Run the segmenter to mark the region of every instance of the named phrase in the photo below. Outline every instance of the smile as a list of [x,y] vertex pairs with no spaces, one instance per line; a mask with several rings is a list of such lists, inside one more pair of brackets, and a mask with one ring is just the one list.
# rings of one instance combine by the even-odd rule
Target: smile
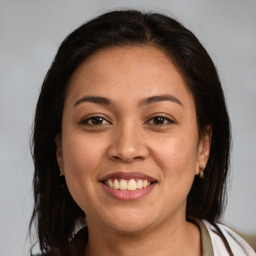
[[104,184],[111,188],[115,189],[116,190],[125,190],[134,191],[140,189],[145,188],[151,184],[149,180],[143,179],[135,179],[133,178],[128,180],[124,179],[109,179],[104,181]]
[[111,196],[119,200],[124,201],[130,201],[139,199],[145,196],[150,193],[158,182],[157,180],[143,173],[137,172],[132,172],[128,173],[122,172],[116,172],[107,175],[100,180],[103,188],[106,193]]

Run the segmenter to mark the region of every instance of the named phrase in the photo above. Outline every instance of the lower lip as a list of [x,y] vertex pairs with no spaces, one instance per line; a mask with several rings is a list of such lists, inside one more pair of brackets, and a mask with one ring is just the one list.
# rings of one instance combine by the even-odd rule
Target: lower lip
[[110,187],[109,187],[103,183],[102,184],[102,185],[105,191],[112,196],[117,199],[124,201],[131,201],[139,199],[145,196],[150,193],[156,184],[157,183],[154,183],[150,185],[145,188],[134,190],[134,191],[114,189]]

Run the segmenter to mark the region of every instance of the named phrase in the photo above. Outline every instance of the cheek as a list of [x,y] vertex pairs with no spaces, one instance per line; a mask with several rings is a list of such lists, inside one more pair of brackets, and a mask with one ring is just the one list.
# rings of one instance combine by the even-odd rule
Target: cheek
[[101,159],[103,158],[104,150],[103,151],[104,146],[103,143],[96,143],[93,138],[85,138],[85,136],[72,136],[70,133],[69,136],[65,136],[63,142],[63,155],[64,169],[66,182],[71,194],[75,200],[79,205],[79,199],[82,193],[85,198],[87,194],[91,193],[92,189],[92,185],[97,179],[98,172],[97,171],[99,167]]
[[167,199],[166,204],[172,203],[172,205],[178,207],[185,204],[190,190],[194,180],[195,174],[196,152],[196,148],[192,145],[188,145],[187,140],[180,140],[170,143],[166,144],[159,153],[158,158],[158,164],[162,170],[163,184],[162,193],[168,195]]
[[99,162],[99,159],[101,159],[103,152],[104,144],[96,142],[92,137],[78,136],[69,136],[71,135],[65,137],[67,138],[63,143],[63,156],[65,171],[68,172],[85,174],[89,172],[96,167]]
[[[166,140],[159,148],[155,155],[156,156],[156,160],[163,171],[165,178],[171,179],[172,182],[176,182],[179,180],[193,179],[195,174],[195,170],[197,155],[197,139],[196,141],[197,136],[181,136],[177,135]],[[174,179],[176,176],[177,180]]]

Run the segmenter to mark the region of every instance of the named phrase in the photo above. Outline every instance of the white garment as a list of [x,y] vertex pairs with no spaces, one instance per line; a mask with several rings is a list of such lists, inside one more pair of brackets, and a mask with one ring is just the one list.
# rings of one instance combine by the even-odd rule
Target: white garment
[[[223,225],[218,223],[217,225],[220,229],[222,233],[225,237],[234,255],[235,256],[256,256],[256,254],[254,250],[249,246],[247,242],[233,231],[227,227]],[[205,220],[202,220],[206,227],[210,235],[210,236],[212,243],[213,248],[214,256],[230,256],[221,237],[215,227]]]

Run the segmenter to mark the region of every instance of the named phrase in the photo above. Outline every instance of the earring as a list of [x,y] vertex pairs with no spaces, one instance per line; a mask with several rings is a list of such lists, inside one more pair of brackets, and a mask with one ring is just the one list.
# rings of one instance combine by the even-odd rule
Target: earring
[[60,177],[64,177],[59,179],[61,189],[63,189],[65,184],[65,179],[64,174],[63,174],[61,169],[59,168],[60,173],[59,174]]
[[202,165],[200,165],[199,168],[199,176],[202,180],[204,177],[204,169]]

